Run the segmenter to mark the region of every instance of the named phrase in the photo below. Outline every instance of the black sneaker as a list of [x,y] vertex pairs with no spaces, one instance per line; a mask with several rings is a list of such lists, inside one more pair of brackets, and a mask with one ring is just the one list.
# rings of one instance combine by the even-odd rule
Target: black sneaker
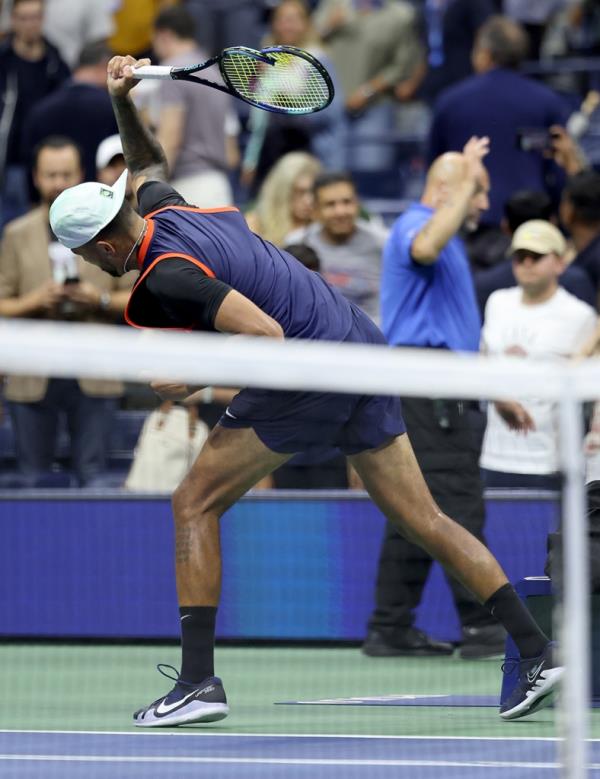
[[[165,727],[198,722],[212,722],[220,720],[227,716],[229,709],[221,680],[216,677],[209,677],[198,684],[191,684],[180,679],[176,669],[171,666],[160,664],[157,667],[159,672],[176,682],[175,687],[166,695],[155,701],[146,708],[138,710],[133,716],[135,725],[141,727]],[[168,668],[174,671],[176,676],[172,677],[162,669]]]
[[462,631],[463,637],[463,642],[459,650],[461,659],[503,658],[505,655],[506,631],[502,625],[496,623],[494,624],[484,625],[477,627],[463,627]]
[[542,655],[524,660],[509,660],[503,664],[502,669],[505,673],[510,673],[514,667],[514,663],[519,663],[519,680],[515,688],[509,697],[500,707],[500,716],[506,720],[516,719],[530,714],[551,704],[552,695],[561,679],[565,669],[558,666],[553,657],[556,647],[555,642],[549,642]]
[[448,642],[436,641],[422,631],[412,627],[403,628],[384,633],[378,630],[370,630],[365,641],[362,646],[362,652],[366,655],[372,657],[419,656],[419,657],[449,655],[454,652],[454,645]]

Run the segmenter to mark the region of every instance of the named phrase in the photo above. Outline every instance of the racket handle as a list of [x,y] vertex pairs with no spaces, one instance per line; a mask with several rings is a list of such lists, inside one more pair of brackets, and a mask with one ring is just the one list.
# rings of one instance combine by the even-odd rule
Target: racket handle
[[170,79],[173,68],[166,66],[156,66],[148,65],[146,66],[142,66],[133,70],[133,78],[140,79]]

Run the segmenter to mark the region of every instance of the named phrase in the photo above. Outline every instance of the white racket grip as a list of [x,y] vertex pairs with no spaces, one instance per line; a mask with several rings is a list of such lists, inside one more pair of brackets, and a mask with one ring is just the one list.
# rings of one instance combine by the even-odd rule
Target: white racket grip
[[171,78],[172,68],[168,66],[156,66],[148,65],[146,66],[142,66],[133,70],[132,78],[141,79],[160,79],[162,80]]

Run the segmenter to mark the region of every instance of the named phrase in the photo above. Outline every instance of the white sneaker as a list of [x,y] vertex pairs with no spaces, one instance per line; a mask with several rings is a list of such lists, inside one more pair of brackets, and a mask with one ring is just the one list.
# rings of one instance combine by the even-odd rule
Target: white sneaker
[[502,705],[499,712],[501,717],[507,721],[529,715],[549,705],[552,701],[552,696],[564,673],[564,668],[556,664],[553,657],[556,644],[551,642],[546,645],[543,654],[537,657],[519,661],[507,661],[502,668],[514,662],[519,662],[519,680],[510,696]]
[[[229,712],[226,696],[221,679],[217,677],[208,677],[198,684],[193,684],[183,681],[177,674],[175,687],[166,695],[155,701],[147,707],[136,711],[133,716],[135,725],[141,727],[167,727],[190,723],[203,722],[213,722],[225,718]],[[158,668],[161,673],[172,679],[160,669],[164,667],[173,668],[161,664]]]

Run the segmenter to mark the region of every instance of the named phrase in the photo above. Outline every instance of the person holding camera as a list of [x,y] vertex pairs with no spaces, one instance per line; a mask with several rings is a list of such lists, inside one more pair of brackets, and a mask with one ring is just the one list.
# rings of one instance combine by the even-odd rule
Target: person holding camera
[[521,190],[548,190],[548,176],[553,171],[559,179],[562,174],[548,154],[554,146],[550,130],[554,125],[565,126],[570,113],[569,107],[559,95],[546,86],[517,72],[528,53],[528,37],[521,25],[506,17],[493,16],[478,30],[472,56],[475,74],[444,91],[437,102],[430,131],[428,157],[431,162],[446,151],[459,151],[472,135],[490,137],[490,154],[486,161],[491,183],[489,211],[482,217],[482,226],[497,226],[501,224],[504,204],[514,192]]
[[[121,321],[134,273],[117,280],[84,262],[58,242],[48,229],[48,208],[63,190],[82,181],[81,152],[67,137],[53,136],[41,142],[34,153],[33,180],[42,200],[38,207],[7,225],[0,250],[0,316],[7,317],[113,323]],[[116,382],[20,376],[10,376],[6,378],[5,393],[14,431],[18,469],[23,486],[51,484],[60,415],[65,414],[70,437],[72,468],[79,486],[90,485],[105,469],[110,418],[123,385]]]

